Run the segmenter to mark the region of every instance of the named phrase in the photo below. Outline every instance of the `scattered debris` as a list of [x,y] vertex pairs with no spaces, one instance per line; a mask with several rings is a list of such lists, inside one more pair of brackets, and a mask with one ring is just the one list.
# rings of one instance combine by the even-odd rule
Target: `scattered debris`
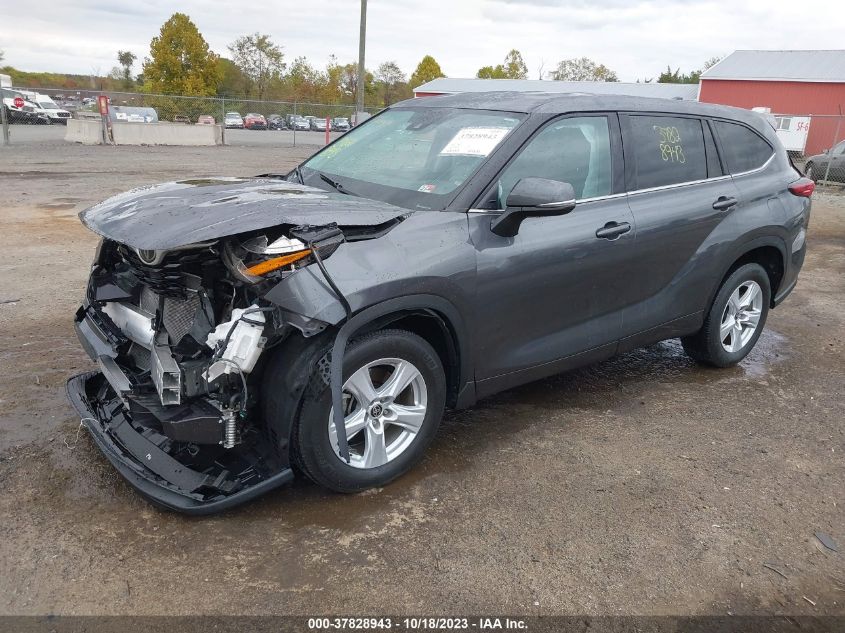
[[772,564],[770,563],[763,563],[763,567],[764,567],[773,571],[784,578],[784,579],[788,579],[788,577],[779,569]]
[[17,299],[4,299],[0,300],[0,304],[11,304],[19,302],[21,299],[19,298]]
[[804,600],[808,602],[810,604],[815,607],[817,603],[807,597],[806,596],[802,596]]
[[697,458],[688,456],[686,455],[679,455],[679,458],[690,461],[697,461]]
[[826,548],[834,552],[838,552],[838,548],[836,544],[830,536],[825,533],[817,531],[815,532],[815,536],[822,545]]

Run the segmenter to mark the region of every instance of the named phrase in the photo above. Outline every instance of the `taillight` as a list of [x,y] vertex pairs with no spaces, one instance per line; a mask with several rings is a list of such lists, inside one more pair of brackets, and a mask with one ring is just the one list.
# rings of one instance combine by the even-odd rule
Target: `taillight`
[[808,178],[800,178],[800,179],[792,183],[788,187],[789,191],[794,195],[801,197],[811,197],[815,188],[815,182]]

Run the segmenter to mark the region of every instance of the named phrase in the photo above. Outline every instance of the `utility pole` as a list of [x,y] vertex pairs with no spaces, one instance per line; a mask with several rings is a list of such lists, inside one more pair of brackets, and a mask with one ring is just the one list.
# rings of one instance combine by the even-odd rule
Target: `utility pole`
[[358,67],[357,88],[356,126],[358,122],[358,113],[363,112],[364,108],[365,76],[365,51],[366,29],[366,18],[367,0],[361,0],[361,11],[359,41],[359,54]]

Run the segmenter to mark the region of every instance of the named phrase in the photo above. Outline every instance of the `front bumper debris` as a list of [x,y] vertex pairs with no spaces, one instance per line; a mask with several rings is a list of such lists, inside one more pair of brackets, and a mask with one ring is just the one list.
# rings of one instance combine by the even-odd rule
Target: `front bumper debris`
[[142,430],[133,426],[131,418],[100,372],[79,374],[67,382],[68,397],[97,445],[128,483],[155,505],[191,515],[206,515],[222,511],[246,502],[292,480],[294,475],[290,468],[279,468],[274,471],[251,466],[236,474],[224,468],[208,468],[203,471],[196,470],[182,463],[160,447],[163,437],[150,429]]

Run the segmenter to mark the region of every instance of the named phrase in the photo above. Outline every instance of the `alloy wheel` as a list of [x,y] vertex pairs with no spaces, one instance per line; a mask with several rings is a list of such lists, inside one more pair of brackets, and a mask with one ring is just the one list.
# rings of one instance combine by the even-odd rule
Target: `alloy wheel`
[[755,334],[762,314],[763,291],[757,282],[749,280],[742,283],[731,295],[724,310],[720,324],[720,340],[723,347],[728,353],[736,353],[746,346]]
[[[343,385],[343,399],[346,431],[350,455],[350,466],[361,469],[377,468],[395,459],[407,450],[418,434],[426,417],[428,395],[425,380],[417,367],[407,360],[395,358],[385,358],[371,362],[355,371]],[[330,441],[336,455],[338,450],[337,434],[331,410],[328,417],[328,432]]]

